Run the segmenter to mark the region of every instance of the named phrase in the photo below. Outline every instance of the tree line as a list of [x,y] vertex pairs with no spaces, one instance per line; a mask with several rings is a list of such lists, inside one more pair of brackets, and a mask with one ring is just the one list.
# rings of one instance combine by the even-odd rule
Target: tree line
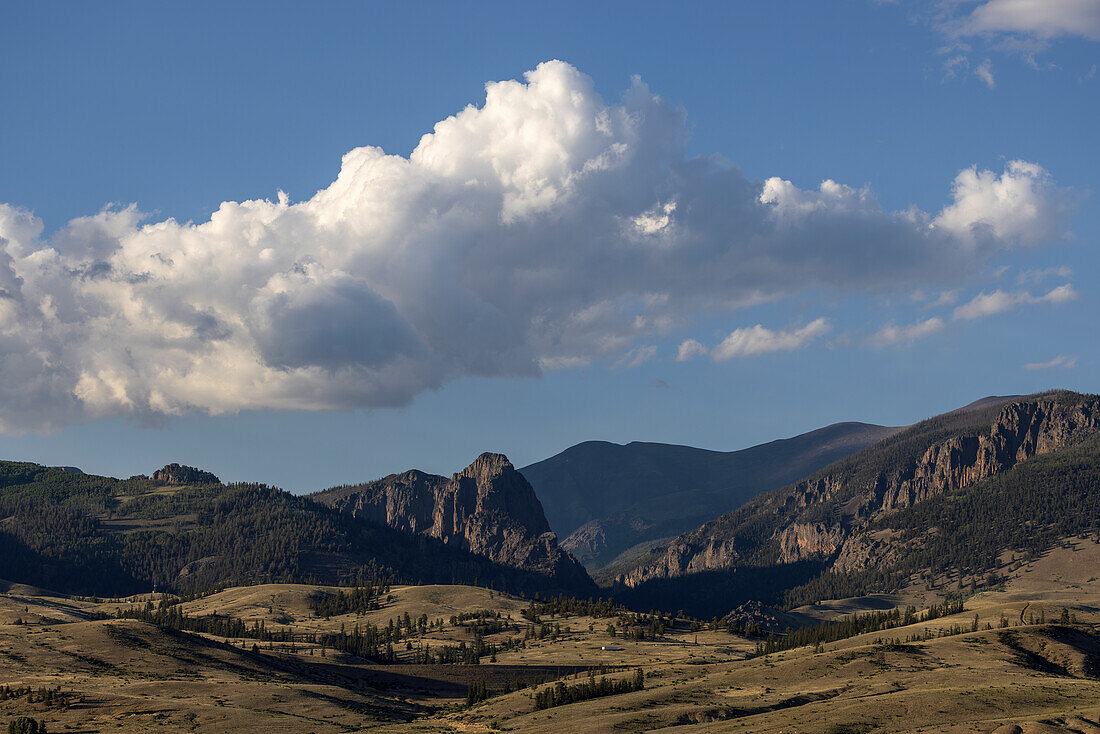
[[536,709],[540,710],[596,698],[633,692],[643,690],[645,686],[643,670],[637,669],[631,677],[622,679],[613,679],[603,676],[597,679],[592,671],[589,672],[588,679],[577,684],[569,685],[560,680],[553,685],[536,692],[534,698]]
[[[239,618],[228,615],[189,616],[176,604],[156,607],[150,602],[143,606],[117,610],[114,618],[138,620],[166,629],[227,639],[248,639],[254,641],[253,650],[259,651],[259,644],[308,645],[319,649],[322,656],[331,650],[383,664],[391,664],[403,660],[419,664],[478,664],[487,655],[493,662],[500,651],[525,647],[524,640],[511,637],[498,644],[488,642],[479,634],[475,633],[471,642],[461,641],[457,644],[442,644],[434,647],[422,636],[436,625],[428,624],[426,614],[414,621],[407,613],[401,617],[388,619],[388,624],[356,623],[350,631],[342,624],[338,632],[300,632],[288,626],[269,628],[263,619],[248,624]],[[398,647],[404,641],[405,654],[398,653]],[[438,629],[443,629],[443,620],[437,620]]]
[[827,622],[817,625],[791,629],[781,636],[770,635],[764,643],[758,643],[754,654],[761,655],[812,645],[818,646],[867,633],[912,625],[920,621],[926,621],[965,612],[963,600],[959,599],[947,599],[942,604],[934,605],[922,616],[912,604],[904,610],[896,609],[853,614],[835,622]]

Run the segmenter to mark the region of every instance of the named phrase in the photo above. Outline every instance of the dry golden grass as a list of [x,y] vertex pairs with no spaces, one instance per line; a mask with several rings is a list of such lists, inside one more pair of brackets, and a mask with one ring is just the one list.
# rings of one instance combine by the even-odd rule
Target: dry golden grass
[[7,719],[23,713],[48,722],[51,731],[147,731],[151,729],[219,731],[346,731],[348,727],[359,727],[365,719],[415,714],[424,711],[399,699],[380,695],[375,691],[355,691],[317,675],[307,676],[288,669],[279,661],[166,632],[138,621],[114,620],[0,627],[0,656],[4,663],[3,683],[10,686],[56,687],[73,697],[68,708],[47,708],[41,703],[29,704],[23,699],[0,702],[0,709]]
[[[965,613],[890,631],[872,633],[828,645],[822,653],[807,647],[755,659],[726,661],[712,650],[739,647],[701,634],[698,654],[684,656],[677,645],[641,644],[624,651],[622,661],[642,665],[647,673],[647,689],[536,712],[529,690],[496,697],[471,710],[429,718],[383,731],[485,731],[499,729],[529,732],[716,731],[781,732],[1100,732],[1100,630],[1100,545],[1090,541],[1076,541],[1016,570],[1002,589],[972,596]],[[915,587],[897,595],[824,603],[815,613],[826,618],[882,606],[884,598],[902,606],[925,597],[938,602],[936,593]],[[969,629],[976,612],[982,630],[895,646],[886,639],[962,625]],[[1080,624],[1072,632],[1050,625],[1020,625],[1020,614],[1056,620],[1063,606],[1073,610]],[[998,629],[1002,613],[1016,626]]]
[[[969,598],[964,614],[832,643],[819,653],[808,647],[745,660],[755,643],[719,632],[679,633],[660,641],[632,642],[606,635],[607,619],[542,618],[564,628],[558,640],[536,640],[480,666],[376,666],[298,644],[293,651],[243,649],[126,620],[92,620],[90,615],[144,603],[150,596],[94,603],[58,597],[30,587],[13,586],[0,596],[0,685],[57,686],[83,699],[64,709],[18,700],[0,701],[0,724],[23,713],[48,721],[51,731],[308,731],[451,732],[503,730],[539,732],[710,731],[789,732],[1097,732],[1100,715],[1100,544],[1079,539],[1027,565],[1006,563],[1004,587]],[[188,615],[225,614],[303,631],[333,630],[369,621],[378,624],[405,614],[447,620],[457,613],[488,609],[519,621],[525,601],[471,586],[394,587],[383,610],[323,619],[312,614],[307,599],[317,586],[265,585],[229,590],[184,604]],[[553,679],[556,667],[602,665],[646,670],[646,690],[535,711],[531,687],[493,698],[468,710],[461,707],[468,681],[483,680],[493,693],[519,679]],[[938,590],[915,586],[895,595],[833,601],[799,611],[822,618],[891,605],[937,601],[947,579]],[[905,644],[906,635],[963,624],[968,631],[977,612],[980,630]],[[1050,624],[1020,625],[1033,616],[1055,622],[1064,606],[1079,620],[1072,629]],[[429,636],[438,643],[470,639],[467,631],[447,625]],[[999,629],[1002,614],[1014,626]],[[606,644],[621,646],[619,651],[600,650]]]
[[331,629],[343,622],[350,626],[358,622],[384,624],[390,619],[408,614],[414,619],[425,613],[430,620],[447,619],[459,613],[484,609],[512,615],[518,619],[522,609],[528,606],[528,602],[482,588],[459,585],[396,586],[391,589],[383,609],[361,614],[342,615],[325,620],[317,619],[309,607],[309,595],[318,591],[327,592],[335,591],[336,587],[289,584],[266,584],[249,587],[234,588],[183,604],[185,613],[194,616],[217,613],[243,618],[248,622],[262,620],[270,624],[281,618],[292,618],[294,628]]

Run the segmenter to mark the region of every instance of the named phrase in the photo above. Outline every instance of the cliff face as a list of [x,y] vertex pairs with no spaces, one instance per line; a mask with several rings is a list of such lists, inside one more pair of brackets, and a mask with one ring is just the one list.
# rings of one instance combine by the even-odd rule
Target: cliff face
[[358,518],[410,533],[426,535],[508,566],[538,573],[547,577],[562,589],[577,594],[591,594],[595,587],[579,563],[559,547],[556,536],[551,532],[540,503],[531,487],[503,455],[486,453],[478,457],[470,466],[450,478],[413,471],[390,476],[364,485],[328,490],[313,496],[315,500]]
[[170,486],[216,484],[221,484],[220,479],[212,473],[189,466],[172,463],[153,473],[152,479],[156,482]]
[[987,432],[977,436],[960,436],[929,447],[911,472],[902,472],[887,483],[882,498],[877,502],[871,497],[869,504],[874,510],[889,510],[905,507],[946,491],[968,486],[985,478],[1004,471],[1029,458],[1076,444],[1092,435],[1100,428],[1100,407],[1095,400],[1071,406],[1054,400],[1038,400],[1007,405]]
[[871,531],[869,525],[892,512],[997,475],[1030,458],[1079,444],[1100,432],[1100,398],[1055,393],[1005,404],[985,427],[960,427],[942,419],[921,423],[890,440],[828,468],[813,477],[764,496],[736,512],[724,516],[676,538],[615,579],[620,585],[635,586],[649,580],[747,564],[760,565],[789,564],[805,560],[826,561],[834,571],[850,571],[888,564],[898,549],[890,531]]

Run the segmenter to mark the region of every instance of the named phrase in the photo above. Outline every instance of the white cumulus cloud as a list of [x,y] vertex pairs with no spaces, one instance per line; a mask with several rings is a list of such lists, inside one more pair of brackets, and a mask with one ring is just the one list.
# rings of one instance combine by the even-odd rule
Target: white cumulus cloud
[[676,361],[682,362],[690,360],[697,356],[708,354],[709,349],[696,339],[691,338],[684,341],[679,345],[677,354]]
[[725,361],[735,358],[779,351],[789,351],[801,348],[817,337],[827,333],[830,328],[826,318],[819,318],[803,327],[789,330],[770,330],[759,324],[752,327],[736,329],[711,351],[711,356],[716,361]]
[[887,345],[902,342],[914,341],[930,335],[940,330],[945,326],[943,320],[937,317],[933,317],[926,320],[902,327],[892,323],[887,324],[877,331],[871,338],[872,344]]
[[1100,41],[1100,0],[989,0],[975,8],[965,22],[965,31],[969,33],[1006,33],[1027,35],[1047,39],[1063,36],[1077,36]]
[[[721,156],[688,158],[686,116],[635,80],[617,103],[604,101],[589,78],[567,63],[551,60],[516,80],[488,83],[483,101],[439,122],[407,158],[364,146],[344,154],[336,180],[309,198],[225,202],[204,222],[153,221],[131,205],[80,218],[49,235],[32,213],[0,203],[0,431],[46,430],[98,417],[221,413],[252,409],[332,409],[396,407],[462,376],[526,376],[614,359],[692,322],[694,316],[822,288],[838,292],[880,292],[963,286],[1002,252],[1063,237],[1067,223],[1067,196],[1038,165],[1014,160],[1001,174],[971,166],[958,175],[942,212],[887,211],[869,191],[829,181],[807,190],[779,177],[754,182]],[[759,327],[719,349],[721,355],[787,348],[824,330],[821,320],[796,332],[771,332]]]
[[953,203],[944,208],[933,221],[933,226],[950,231],[962,241],[977,245],[995,246],[998,242],[1005,246],[1046,241],[1060,236],[1069,203],[1065,197],[1051,196],[1049,174],[1039,165],[1019,160],[1008,162],[1005,172],[1000,175],[988,170],[982,171],[973,166],[959,173],[953,183]]
[[1040,296],[1035,296],[1027,292],[1007,292],[999,289],[989,293],[981,293],[968,302],[956,308],[953,315],[955,319],[976,319],[1003,312],[1022,305],[1036,304],[1045,302],[1059,304],[1073,300],[1078,296],[1071,284],[1063,284]]

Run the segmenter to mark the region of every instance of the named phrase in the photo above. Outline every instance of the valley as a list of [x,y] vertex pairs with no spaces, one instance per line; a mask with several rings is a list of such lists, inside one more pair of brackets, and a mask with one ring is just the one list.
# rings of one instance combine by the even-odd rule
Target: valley
[[1100,443],[1099,238],[1100,0],[868,0],[824,2],[117,2],[4,2],[0,16],[0,328],[0,734],[696,734],[1100,734]]
[[697,730],[815,732],[1100,732],[1100,397],[1055,391],[1015,398],[989,398],[903,429],[861,448],[844,439],[844,456],[783,487],[758,492],[731,512],[619,558],[592,578],[550,530],[543,498],[503,455],[486,453],[451,478],[412,471],[301,497],[258,484],[224,484],[211,473],[177,464],[124,480],[21,462],[0,462],[0,719],[28,716],[53,731],[521,732]]
[[[376,731],[380,732],[728,730],[806,732],[830,731],[1093,732],[1100,715],[1100,545],[1096,538],[1067,542],[1026,565],[1005,564],[1003,586],[965,598],[963,613],[757,657],[757,640],[679,620],[656,639],[636,640],[608,634],[608,623],[620,625],[620,617],[541,612],[538,624],[554,631],[474,665],[411,663],[400,648],[395,665],[377,664],[312,644],[270,642],[180,632],[112,615],[163,598],[149,595],[113,600],[71,599],[12,584],[0,596],[0,647],[6,687],[60,690],[54,703],[28,702],[25,696],[0,701],[2,716],[30,715],[48,723],[49,731]],[[500,614],[510,628],[484,636],[492,644],[521,636],[533,602],[474,586],[393,586],[379,609],[321,618],[311,607],[310,596],[339,590],[298,584],[270,584],[230,589],[178,604],[189,617],[232,616],[274,632],[322,633],[423,615],[444,625],[411,638],[415,645],[473,644],[473,631],[450,620],[461,615]],[[532,696],[562,679],[567,686],[585,682],[590,668],[598,675],[621,680],[642,669],[645,689],[538,710]],[[812,621],[896,605],[939,603],[940,595],[913,585],[890,596],[832,601],[793,611]],[[467,707],[469,687],[483,682],[489,698]],[[1060,622],[1064,608],[1074,622]]]

